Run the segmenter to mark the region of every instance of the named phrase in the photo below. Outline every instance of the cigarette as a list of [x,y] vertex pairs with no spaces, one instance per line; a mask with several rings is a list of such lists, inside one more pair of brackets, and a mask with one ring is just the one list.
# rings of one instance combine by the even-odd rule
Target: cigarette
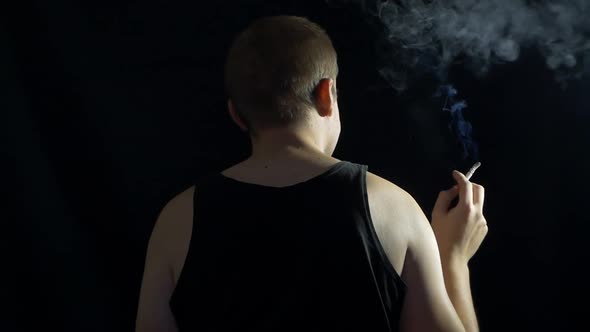
[[481,166],[481,162],[476,162],[471,168],[465,175],[468,181],[471,177],[472,177],[477,169]]

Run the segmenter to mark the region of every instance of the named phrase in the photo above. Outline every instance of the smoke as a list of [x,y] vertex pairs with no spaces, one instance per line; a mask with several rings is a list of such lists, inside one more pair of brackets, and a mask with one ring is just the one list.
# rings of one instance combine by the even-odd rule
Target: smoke
[[462,111],[468,106],[465,100],[457,100],[458,91],[451,85],[441,85],[435,94],[435,97],[444,97],[444,105],[442,111],[450,113],[450,121],[448,128],[461,146],[463,160],[469,158],[474,161],[479,161],[479,148],[477,142],[472,137],[472,124],[464,118]]
[[431,74],[445,82],[449,67],[459,61],[478,75],[485,75],[493,64],[517,61],[524,49],[537,49],[544,57],[547,67],[555,72],[557,78],[561,79],[583,74],[590,58],[590,0],[396,0],[332,0],[331,3],[358,4],[366,14],[378,19],[384,31],[380,46],[381,54],[384,65],[379,71],[397,91],[404,91],[413,80],[425,74]]

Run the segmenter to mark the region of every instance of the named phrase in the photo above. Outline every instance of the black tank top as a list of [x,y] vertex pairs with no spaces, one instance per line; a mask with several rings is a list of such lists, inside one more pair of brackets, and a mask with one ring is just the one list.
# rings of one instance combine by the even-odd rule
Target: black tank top
[[366,187],[366,165],[342,161],[333,166],[326,172],[307,181],[281,188],[245,183],[217,174],[200,181],[197,185],[192,236],[186,260],[170,303],[180,331],[206,332],[211,331],[357,331],[362,332],[397,331],[401,307],[406,289],[405,285],[387,258],[379,242],[370,217]]

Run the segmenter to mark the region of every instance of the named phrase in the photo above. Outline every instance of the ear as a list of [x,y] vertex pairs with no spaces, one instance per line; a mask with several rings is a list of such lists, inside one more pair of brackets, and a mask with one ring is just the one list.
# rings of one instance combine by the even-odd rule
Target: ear
[[335,83],[333,79],[321,79],[314,91],[314,100],[316,108],[321,117],[331,116],[333,111],[333,105],[335,97],[332,93],[332,88]]
[[248,129],[244,122],[240,117],[235,108],[232,101],[228,99],[228,111],[232,119],[236,125],[243,131],[247,133]]

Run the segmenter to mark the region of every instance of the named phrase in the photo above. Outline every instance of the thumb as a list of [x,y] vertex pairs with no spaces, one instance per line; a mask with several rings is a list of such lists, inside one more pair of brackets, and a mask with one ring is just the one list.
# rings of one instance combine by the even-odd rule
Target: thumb
[[440,192],[434,206],[432,214],[433,218],[436,215],[443,215],[447,213],[450,205],[454,198],[458,196],[459,189],[457,185],[448,190]]

